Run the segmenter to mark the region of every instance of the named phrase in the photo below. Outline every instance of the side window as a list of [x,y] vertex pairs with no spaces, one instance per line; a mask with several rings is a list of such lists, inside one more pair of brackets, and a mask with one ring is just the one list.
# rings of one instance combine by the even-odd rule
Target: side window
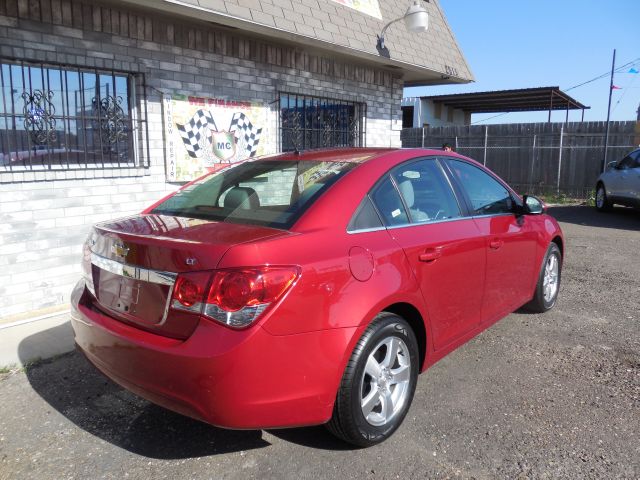
[[472,208],[475,215],[486,215],[508,213],[512,213],[513,201],[509,192],[502,184],[480,169],[468,163],[457,160],[449,160],[448,163],[451,169],[470,199]]
[[633,152],[629,155],[634,159],[634,161],[632,165],[631,168],[640,168],[640,150],[637,150]]
[[629,154],[620,161],[617,165],[617,169],[621,170],[625,170],[631,168],[633,168],[634,161],[632,157],[633,154]]
[[384,227],[373,205],[369,196],[367,195],[360,204],[353,216],[346,230],[350,232],[361,230],[379,228]]
[[402,202],[398,192],[391,181],[390,177],[388,176],[372,191],[371,197],[386,226],[395,226],[409,224],[408,216]]
[[461,213],[456,199],[443,171],[435,159],[426,159],[398,167],[392,174],[408,208],[412,223],[419,223],[460,217]]

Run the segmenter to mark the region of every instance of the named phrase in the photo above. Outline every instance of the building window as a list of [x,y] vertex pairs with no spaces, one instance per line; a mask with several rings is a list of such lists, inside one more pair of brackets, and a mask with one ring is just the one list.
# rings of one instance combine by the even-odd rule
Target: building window
[[280,151],[290,151],[332,147],[366,146],[366,104],[313,96],[281,93],[278,100],[280,113],[279,120]]
[[148,151],[145,112],[140,110],[138,100],[144,100],[144,76],[122,72],[0,60],[0,171],[25,171],[95,169],[148,166]]

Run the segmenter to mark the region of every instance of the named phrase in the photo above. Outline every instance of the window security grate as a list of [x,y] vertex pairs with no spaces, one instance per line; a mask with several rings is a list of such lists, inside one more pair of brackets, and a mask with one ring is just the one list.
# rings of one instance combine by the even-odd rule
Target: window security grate
[[333,147],[366,146],[366,104],[320,97],[284,93],[280,93],[278,98],[279,110],[279,130],[280,152]]
[[145,80],[143,75],[117,71],[5,60],[0,60],[0,172],[105,169],[128,167],[148,167],[149,152],[146,113]]

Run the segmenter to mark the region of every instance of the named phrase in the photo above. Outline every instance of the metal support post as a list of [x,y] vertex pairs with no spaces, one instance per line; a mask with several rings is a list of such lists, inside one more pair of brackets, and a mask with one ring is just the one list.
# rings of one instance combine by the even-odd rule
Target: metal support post
[[533,177],[534,175],[535,157],[536,139],[537,137],[535,133],[533,136],[532,148],[532,152],[531,167],[529,183],[531,187],[529,188],[533,188]]
[[561,175],[562,159],[563,142],[564,130],[564,124],[561,125],[560,138],[559,152],[558,163],[557,184],[557,193],[559,193],[560,189],[560,179]]
[[483,161],[483,165],[486,166],[487,158],[487,154],[488,134],[488,127],[489,126],[485,125],[485,133],[484,144]]
[[608,105],[608,109],[605,133],[604,156],[603,164],[602,169],[603,173],[606,169],[607,161],[607,155],[609,135],[610,119],[613,84],[615,65],[616,50],[614,48],[613,54],[612,67],[611,72],[609,94]]

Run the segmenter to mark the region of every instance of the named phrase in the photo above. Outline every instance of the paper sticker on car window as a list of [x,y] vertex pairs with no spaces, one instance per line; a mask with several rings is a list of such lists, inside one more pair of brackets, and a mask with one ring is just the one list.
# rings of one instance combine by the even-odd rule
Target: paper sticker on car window
[[401,213],[400,209],[397,209],[393,211],[392,210],[391,214],[393,218],[397,217],[401,215]]
[[409,179],[419,179],[420,177],[420,172],[416,171],[407,171],[403,172],[402,176]]

